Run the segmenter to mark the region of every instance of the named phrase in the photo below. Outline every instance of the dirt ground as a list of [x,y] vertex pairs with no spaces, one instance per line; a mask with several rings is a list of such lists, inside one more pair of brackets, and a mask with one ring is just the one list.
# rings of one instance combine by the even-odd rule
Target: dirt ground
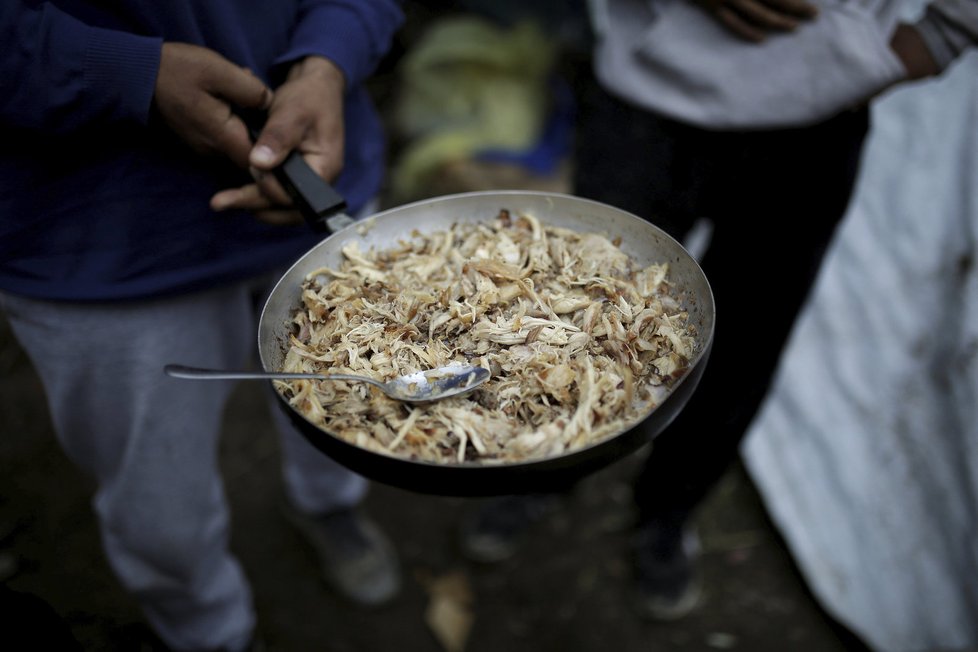
[[[698,526],[703,545],[702,568],[706,596],[699,611],[672,625],[643,622],[630,607],[625,532],[632,516],[627,484],[637,459],[627,459],[592,476],[576,489],[563,509],[533,531],[515,559],[489,567],[467,562],[457,550],[457,527],[462,513],[475,507],[476,500],[416,494],[376,484],[368,497],[369,508],[395,540],[405,571],[404,590],[395,602],[378,610],[361,610],[335,598],[320,579],[314,557],[276,510],[281,489],[278,446],[257,384],[240,384],[229,407],[222,443],[222,464],[233,512],[232,544],[254,586],[261,630],[270,650],[288,652],[315,650],[382,652],[620,651],[781,650],[833,652],[863,648],[824,614],[809,593],[743,469],[734,467],[700,512]],[[0,581],[20,598],[39,598],[51,606],[84,651],[120,652],[143,649],[134,636],[142,622],[138,609],[119,586],[105,563],[90,505],[93,486],[62,454],[52,432],[40,383],[26,357],[12,339],[4,321],[0,326]],[[435,604],[447,605],[472,621],[462,645],[455,647],[438,637],[428,616]],[[34,624],[0,614],[0,649],[38,649],[14,643],[18,630],[38,633]]]

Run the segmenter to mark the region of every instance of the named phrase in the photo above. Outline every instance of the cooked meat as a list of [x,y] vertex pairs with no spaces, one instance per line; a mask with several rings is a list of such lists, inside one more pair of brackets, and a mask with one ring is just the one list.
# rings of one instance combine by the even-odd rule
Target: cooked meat
[[287,371],[360,374],[387,381],[399,375],[461,361],[489,368],[493,378],[468,394],[422,405],[402,404],[363,384],[334,381],[277,381],[278,390],[312,423],[352,443],[376,452],[437,463],[505,463],[550,457],[593,444],[636,424],[661,402],[696,352],[696,340],[681,305],[679,290],[670,283],[666,263],[641,268],[606,237],[542,224],[531,215],[505,212],[485,223],[459,223],[446,230],[418,234],[383,251],[361,251],[355,239],[343,247],[344,260],[338,269],[322,268],[308,275],[302,287],[302,307],[293,314],[294,330],[283,368]]

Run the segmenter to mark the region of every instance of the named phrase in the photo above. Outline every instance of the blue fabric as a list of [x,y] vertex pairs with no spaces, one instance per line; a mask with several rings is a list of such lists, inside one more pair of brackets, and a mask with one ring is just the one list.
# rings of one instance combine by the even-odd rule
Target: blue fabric
[[0,7],[0,136],[5,144],[0,150],[0,289],[32,297],[59,300],[103,300],[137,298],[191,291],[257,274],[291,261],[322,237],[307,227],[272,227],[245,213],[213,213],[207,203],[215,191],[247,182],[246,174],[223,160],[204,160],[181,144],[151,112],[151,102],[163,39],[204,45],[249,68],[274,86],[286,63],[313,53],[328,57],[343,69],[349,83],[345,106],[346,154],[343,172],[335,184],[354,212],[379,192],[384,166],[384,141],[379,119],[362,82],[378,66],[403,18],[398,4],[389,0],[265,0],[246,3],[222,0],[208,2],[140,0],[108,3],[61,0],[57,2],[3,2]]

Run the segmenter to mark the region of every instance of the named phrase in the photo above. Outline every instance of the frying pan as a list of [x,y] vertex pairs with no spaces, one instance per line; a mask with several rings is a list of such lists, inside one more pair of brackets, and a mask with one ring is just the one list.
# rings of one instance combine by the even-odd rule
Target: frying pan
[[713,338],[715,314],[711,287],[695,259],[676,241],[659,228],[634,215],[602,203],[560,193],[501,190],[475,192],[435,197],[390,209],[335,231],[298,259],[274,286],[263,308],[259,322],[258,345],[261,364],[266,371],[280,371],[288,348],[292,313],[301,306],[301,286],[307,274],[323,266],[338,268],[343,258],[341,250],[350,240],[357,240],[362,251],[388,248],[412,237],[412,231],[428,232],[450,228],[454,223],[481,222],[494,219],[502,208],[514,214],[531,213],[543,223],[578,231],[600,233],[620,243],[621,249],[641,265],[668,262],[671,281],[683,291],[683,300],[696,336],[696,352],[685,374],[673,385],[668,396],[637,425],[589,446],[554,457],[509,464],[458,463],[442,464],[414,460],[366,450],[342,439],[310,423],[280,395],[279,403],[306,439],[319,450],[354,471],[377,482],[421,493],[452,496],[483,496],[558,490],[632,453],[660,433],[682,409],[694,391],[706,364]]

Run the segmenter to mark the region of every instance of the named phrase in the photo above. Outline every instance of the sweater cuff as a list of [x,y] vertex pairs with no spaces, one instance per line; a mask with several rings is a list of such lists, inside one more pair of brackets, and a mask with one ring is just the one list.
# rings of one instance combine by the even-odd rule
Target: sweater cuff
[[113,119],[132,120],[145,125],[148,120],[161,58],[162,38],[140,36],[108,29],[92,28],[86,43],[84,68],[85,82],[93,97],[101,97],[107,106],[113,107]]
[[276,59],[276,65],[287,64],[311,55],[318,55],[328,59],[338,66],[345,76],[348,88],[359,85],[373,73],[389,47],[392,34],[399,21],[399,14],[386,15],[364,15],[356,2],[331,4],[308,11],[296,27],[288,50]]

